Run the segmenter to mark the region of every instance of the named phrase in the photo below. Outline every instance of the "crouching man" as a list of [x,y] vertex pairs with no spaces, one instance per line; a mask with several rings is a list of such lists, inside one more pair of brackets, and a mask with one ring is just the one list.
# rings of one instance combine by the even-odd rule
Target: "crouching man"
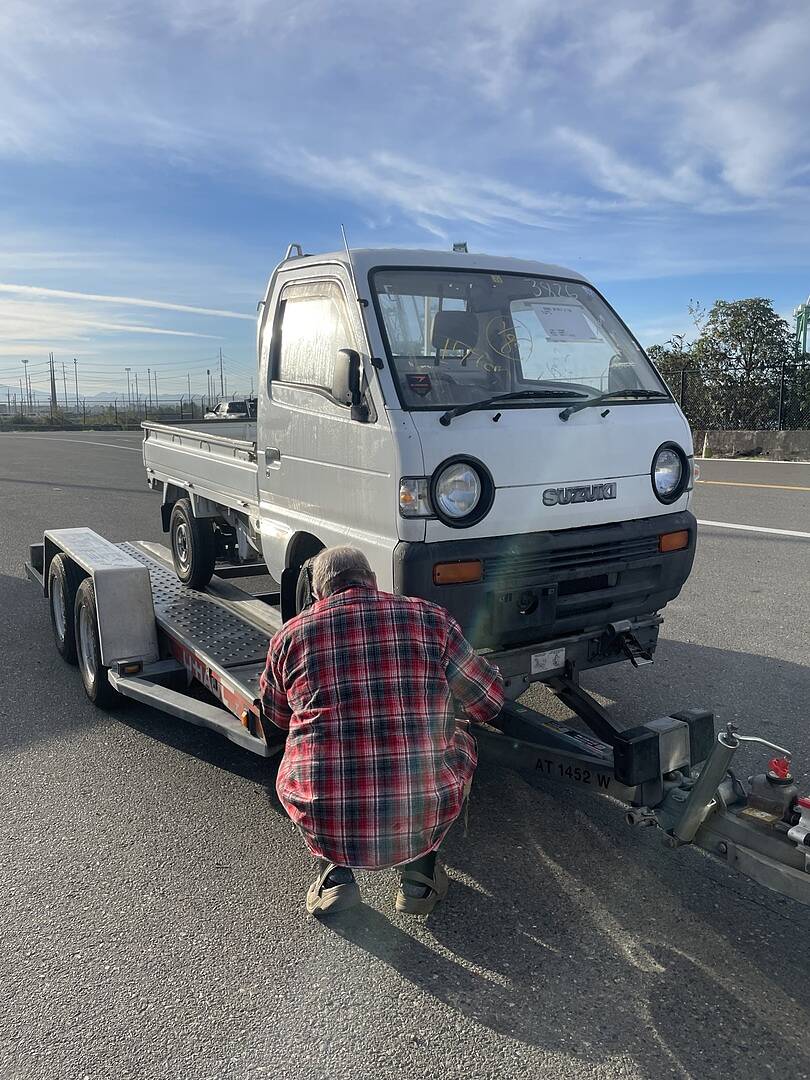
[[474,652],[449,612],[427,601],[380,592],[366,556],[350,547],[338,547],[322,551],[311,564],[314,604],[285,624],[272,640],[260,688],[266,718],[289,733],[276,784],[279,798],[318,862],[316,877],[307,894],[307,912],[317,916],[360,904],[360,892],[352,870],[397,867],[400,879],[396,911],[427,915],[447,893],[449,879],[436,857],[437,849],[462,808],[477,762],[476,745],[464,722],[485,723],[497,716],[504,701],[502,678],[496,669]]

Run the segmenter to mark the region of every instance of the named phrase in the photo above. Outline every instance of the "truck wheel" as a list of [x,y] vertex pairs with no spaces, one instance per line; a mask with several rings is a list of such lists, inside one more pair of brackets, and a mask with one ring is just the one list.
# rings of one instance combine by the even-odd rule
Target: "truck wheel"
[[306,560],[300,568],[296,586],[295,605],[296,615],[310,607],[315,599],[312,591],[311,580],[311,566],[314,557]]
[[176,575],[181,582],[194,589],[204,589],[209,583],[214,571],[216,557],[214,532],[210,519],[195,517],[189,499],[181,499],[174,504],[170,521],[171,548]]
[[94,584],[91,577],[86,577],[81,583],[76,594],[74,614],[75,639],[79,670],[87,696],[97,707],[106,708],[114,702],[116,695],[108,680],[106,667],[102,665]]
[[79,571],[75,564],[63,554],[58,554],[51,560],[48,577],[48,592],[51,623],[56,648],[65,661],[71,664],[76,664],[77,658],[75,632],[73,615],[76,594],[82,579]]

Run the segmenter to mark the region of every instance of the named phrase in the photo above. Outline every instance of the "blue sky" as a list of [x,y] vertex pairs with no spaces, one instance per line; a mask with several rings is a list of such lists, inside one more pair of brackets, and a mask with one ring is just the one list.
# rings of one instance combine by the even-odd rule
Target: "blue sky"
[[158,370],[161,393],[203,392],[207,369],[222,348],[231,388],[247,389],[254,365],[254,308],[273,266],[291,240],[312,251],[337,248],[341,221],[355,246],[445,247],[463,238],[473,250],[530,257],[571,266],[594,280],[647,344],[688,329],[687,302],[765,294],[785,316],[810,293],[810,216],[808,212],[810,84],[810,6],[803,0],[736,2],[545,0],[368,2],[311,0],[138,0],[6,0],[0,9],[0,386],[15,385],[25,357],[43,389],[48,350],[71,365],[77,356],[83,392],[121,391],[125,368]]

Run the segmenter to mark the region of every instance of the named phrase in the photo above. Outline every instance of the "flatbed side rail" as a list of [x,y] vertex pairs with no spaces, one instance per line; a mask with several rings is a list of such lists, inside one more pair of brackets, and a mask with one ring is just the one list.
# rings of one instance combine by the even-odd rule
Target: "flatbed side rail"
[[150,421],[144,421],[140,426],[148,433],[152,431],[169,436],[175,441],[180,442],[184,439],[189,439],[204,444],[210,444],[220,446],[230,450],[239,449],[250,455],[251,460],[256,460],[256,444],[255,440],[240,439],[213,431],[202,431],[192,428],[176,427],[166,424]]

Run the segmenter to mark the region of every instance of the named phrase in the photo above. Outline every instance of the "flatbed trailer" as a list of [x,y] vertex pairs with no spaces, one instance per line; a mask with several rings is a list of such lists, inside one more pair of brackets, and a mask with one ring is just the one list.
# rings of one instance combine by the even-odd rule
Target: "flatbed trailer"
[[[168,548],[143,541],[114,544],[87,528],[46,531],[42,544],[32,545],[25,571],[48,598],[56,646],[66,660],[77,662],[88,697],[102,708],[114,703],[116,693],[219,733],[250,752],[266,758],[283,751],[285,734],[263,719],[259,690],[269,639],[281,625],[278,592],[252,595],[217,574],[205,590],[191,590],[177,581]],[[810,905],[810,798],[792,797],[784,812],[763,810],[753,791],[769,774],[746,784],[729,768],[736,751],[745,741],[761,744],[789,761],[790,752],[756,736],[740,735],[731,724],[716,734],[713,714],[696,708],[622,730],[571,673],[542,680],[589,728],[585,732],[509,700],[492,726],[475,729],[481,759],[612,798],[625,805],[627,824],[660,828],[669,847],[692,843],[770,889]],[[774,781],[774,792],[786,791],[784,775]]]

